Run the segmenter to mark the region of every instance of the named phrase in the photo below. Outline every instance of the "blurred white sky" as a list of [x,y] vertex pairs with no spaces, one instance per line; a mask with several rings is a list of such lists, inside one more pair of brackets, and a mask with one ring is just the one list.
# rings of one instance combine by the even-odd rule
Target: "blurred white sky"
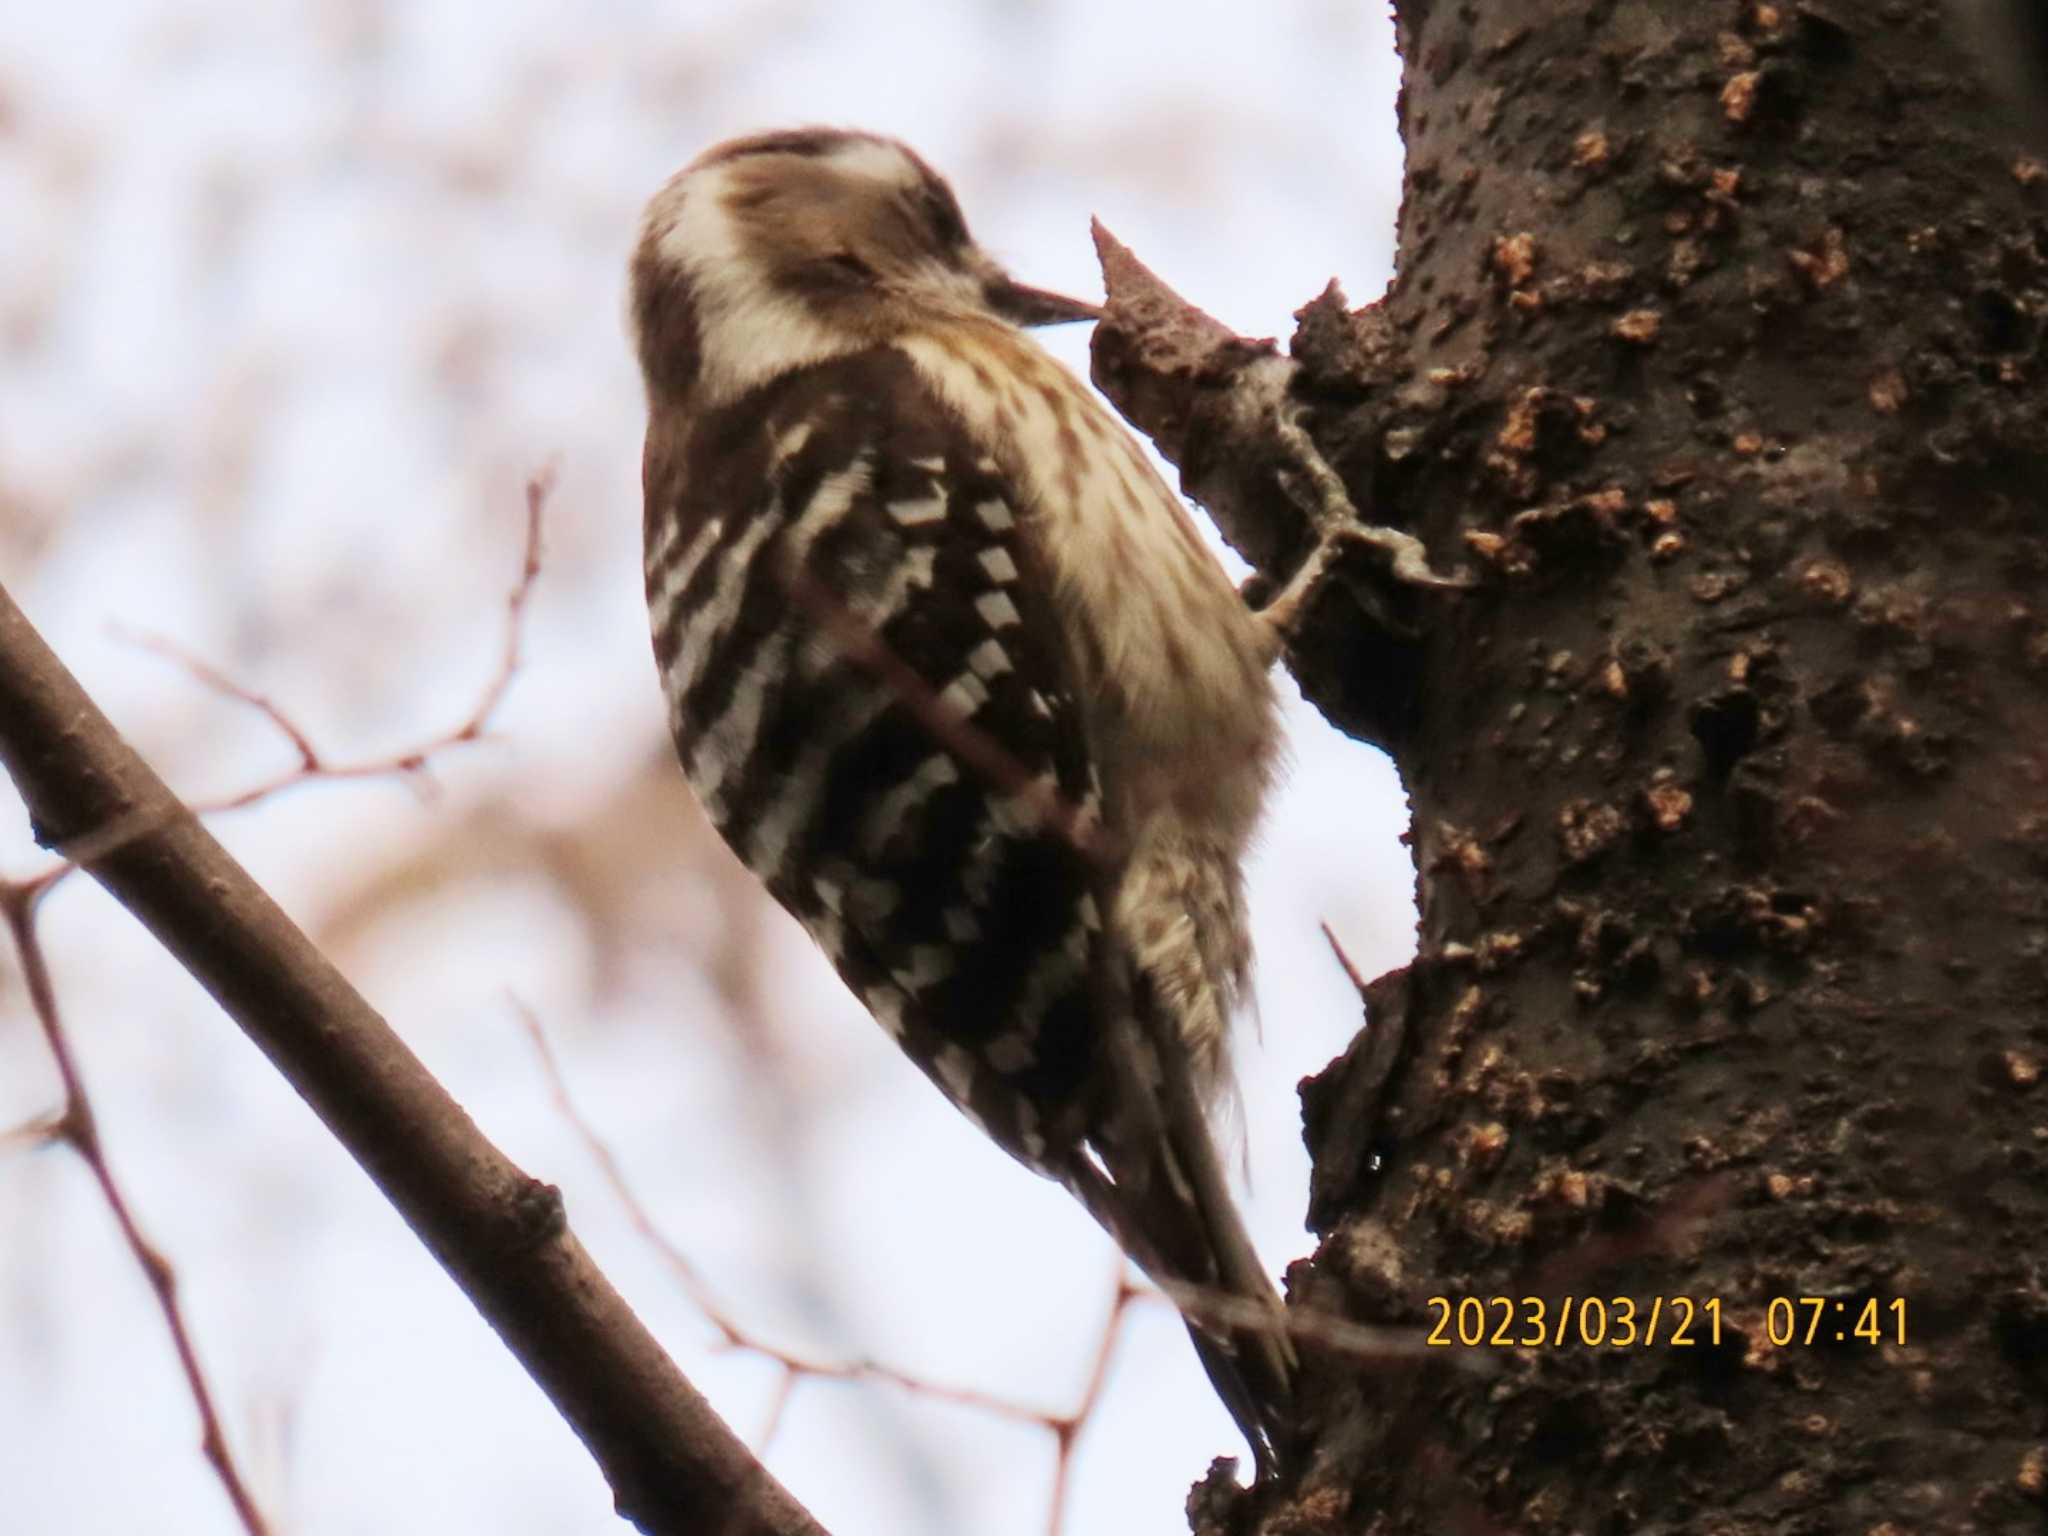
[[[1334,274],[1360,302],[1385,282],[1397,181],[1392,45],[1379,6],[1340,0],[1102,4],[1068,0],[557,4],[108,0],[14,9],[0,38],[0,577],[133,740],[188,794],[241,788],[289,760],[276,735],[119,634],[167,635],[279,699],[338,760],[402,750],[459,720],[492,667],[519,547],[522,478],[544,464],[560,471],[523,667],[491,742],[440,757],[429,801],[392,784],[315,784],[217,827],[527,1170],[563,1186],[578,1231],[743,1435],[764,1422],[776,1377],[758,1359],[706,1353],[710,1333],[626,1224],[549,1097],[506,998],[513,990],[546,1018],[573,1090],[622,1155],[642,1197],[752,1327],[823,1355],[869,1354],[938,1379],[1063,1408],[1079,1392],[1111,1287],[1112,1252],[1075,1205],[991,1149],[902,1061],[780,915],[765,914],[695,836],[674,770],[650,768],[663,720],[639,601],[638,386],[623,336],[622,263],[643,197],[707,142],[744,129],[823,120],[901,133],[954,179],[977,234],[1027,280],[1093,294],[1092,212],[1188,295],[1244,332],[1273,335]],[[461,1298],[253,1048],[103,895],[75,880],[47,908],[43,932],[118,1172],[173,1262],[236,1447],[280,1527],[300,1534],[621,1530],[588,1458]],[[75,1158],[0,1147],[0,1530],[225,1532],[232,1519],[197,1451],[192,1409],[147,1292]],[[1358,1005],[1316,930],[1328,918],[1369,973],[1403,960],[1413,944],[1401,797],[1387,765],[1295,708],[1293,775],[1254,869],[1264,1043],[1242,1052],[1256,1233],[1274,1270],[1307,1249],[1295,1084],[1350,1039]],[[883,1387],[801,1386],[767,1458],[836,1535],[1020,1536],[1044,1530],[1049,1437]],[[1147,1306],[1127,1330],[1110,1396],[1082,1445],[1068,1531],[1177,1530],[1185,1487],[1236,1441],[1171,1317]],[[0,966],[0,1128],[49,1111],[56,1088],[10,962]],[[0,789],[0,870],[41,868],[10,792]],[[1084,370],[1086,334],[1070,328],[1054,344]]]

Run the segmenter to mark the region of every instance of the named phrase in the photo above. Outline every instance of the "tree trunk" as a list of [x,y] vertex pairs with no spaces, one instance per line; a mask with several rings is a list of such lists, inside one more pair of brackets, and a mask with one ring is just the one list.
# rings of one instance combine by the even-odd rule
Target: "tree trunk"
[[[2048,617],[2043,315],[2048,315],[2048,169],[2023,151],[1939,5],[1920,0],[1407,3],[1398,7],[1407,162],[1397,278],[1383,301],[1353,312],[1334,289],[1301,311],[1285,393],[1366,520],[1419,534],[1435,567],[1475,578],[1463,594],[1395,585],[1364,548],[1341,559],[1296,632],[1295,669],[1331,717],[1393,753],[1412,795],[1422,918],[1417,961],[1368,987],[1369,1023],[1350,1052],[1305,1088],[1318,1253],[1289,1276],[1292,1307],[1466,1342],[1367,1363],[1307,1347],[1310,1454],[1292,1484],[1237,1497],[1215,1478],[1194,1501],[1197,1529],[1305,1532],[2001,1532],[2048,1529]],[[1151,431],[1260,571],[1284,578],[1310,544],[1316,517],[1248,380],[1281,364],[1173,314],[1114,248],[1097,377]]]

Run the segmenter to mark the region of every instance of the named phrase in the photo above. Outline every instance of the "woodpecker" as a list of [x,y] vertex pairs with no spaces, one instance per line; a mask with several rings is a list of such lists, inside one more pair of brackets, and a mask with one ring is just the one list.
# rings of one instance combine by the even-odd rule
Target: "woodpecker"
[[1095,306],[1018,283],[973,242],[949,185],[903,143],[864,132],[808,128],[738,138],[708,149],[651,198],[630,264],[630,315],[650,408],[643,460],[645,579],[655,654],[684,775],[726,843],[821,946],[850,990],[945,1095],[1008,1153],[1072,1191],[1126,1253],[1180,1304],[1199,1356],[1267,1476],[1291,1453],[1295,1364],[1281,1305],[1231,1199],[1208,1116],[1229,1089],[1225,1046],[1251,962],[1241,861],[1276,769],[1275,631],[1247,608],[1201,539],[1187,509],[1096,395],[1026,335],[1024,327],[1099,317]]

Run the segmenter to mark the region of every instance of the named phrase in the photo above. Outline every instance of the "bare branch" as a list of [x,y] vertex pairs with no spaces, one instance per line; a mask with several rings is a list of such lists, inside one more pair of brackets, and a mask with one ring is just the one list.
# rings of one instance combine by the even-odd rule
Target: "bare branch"
[[733,1536],[823,1536],[822,1528],[749,1452],[686,1380],[568,1230],[558,1191],[528,1177],[488,1141],[390,1028],[115,731],[4,591],[0,589],[0,754],[26,803],[40,843],[72,854],[185,965],[268,1056],[393,1203],[574,1427],[605,1473],[621,1514],[648,1532],[729,1532]]
[[[402,776],[421,784],[430,758],[441,750],[480,739],[514,678],[521,656],[524,615],[541,569],[543,513],[553,482],[550,472],[529,477],[526,489],[527,521],[521,573],[508,601],[508,624],[501,662],[462,721],[439,737],[396,754],[351,764],[335,764],[322,757],[306,732],[275,701],[237,681],[162,636],[122,634],[125,639],[183,665],[203,686],[263,713],[292,745],[301,760],[293,769],[228,797],[192,807],[202,816],[246,808],[313,778],[356,779]],[[131,812],[112,819],[75,840],[50,845],[65,861],[28,882],[40,889],[57,884],[78,866],[89,863],[157,827],[149,814]]]
[[202,1451],[220,1481],[242,1527],[251,1536],[267,1536],[269,1528],[235,1462],[178,1296],[174,1267],[142,1233],[105,1154],[93,1107],[59,1015],[51,974],[35,928],[35,910],[46,883],[9,883],[0,886],[0,904],[12,935],[31,1002],[60,1077],[65,1102],[47,1126],[47,1134],[70,1145],[85,1162],[161,1310],[202,1426]]
[[1319,926],[1338,963],[1362,1000],[1366,997],[1369,983],[1345,949],[1328,921],[1322,921]]
[[737,1322],[688,1257],[655,1223],[628,1180],[614,1152],[576,1106],[541,1023],[523,1001],[512,1002],[533,1045],[551,1096],[567,1124],[581,1140],[635,1229],[668,1264],[691,1301],[719,1333],[722,1346],[759,1355],[780,1365],[782,1378],[758,1443],[764,1447],[774,1434],[797,1385],[806,1379],[885,1383],[907,1392],[1048,1430],[1057,1447],[1048,1536],[1062,1536],[1070,1463],[1080,1433],[1097,1409],[1128,1305],[1146,1293],[1128,1280],[1119,1255],[1113,1299],[1080,1401],[1066,1413],[1055,1413],[971,1389],[935,1383],[868,1358],[834,1362],[818,1361],[765,1341]]
[[543,515],[555,481],[551,471],[530,476],[525,489],[526,529],[520,573],[506,603],[506,629],[500,662],[464,718],[440,736],[399,753],[352,763],[336,763],[323,756],[306,731],[272,698],[244,684],[163,636],[123,634],[130,642],[178,664],[203,687],[261,713],[289,743],[299,759],[291,770],[224,798],[200,803],[194,807],[201,815],[242,809],[311,779],[358,779],[400,776],[422,786],[430,758],[439,751],[480,740],[514,680],[521,660],[524,617],[541,571]]
[[307,734],[269,697],[248,688],[168,637],[144,632],[132,632],[117,624],[112,631],[116,637],[183,667],[203,687],[263,714],[289,742],[299,757],[301,771],[307,775],[320,771],[323,760]]
[[520,576],[507,602],[506,633],[500,665],[466,721],[447,738],[450,744],[478,739],[502,701],[520,665],[525,613],[541,570],[543,514],[556,480],[552,467],[528,478],[525,490],[527,521],[523,561]]
[[1082,1398],[1073,1411],[1064,1417],[1046,1421],[1056,1436],[1058,1449],[1047,1536],[1062,1536],[1073,1458],[1081,1431],[1098,1407],[1128,1307],[1143,1293],[1129,1279],[1120,1254],[1113,1300]]

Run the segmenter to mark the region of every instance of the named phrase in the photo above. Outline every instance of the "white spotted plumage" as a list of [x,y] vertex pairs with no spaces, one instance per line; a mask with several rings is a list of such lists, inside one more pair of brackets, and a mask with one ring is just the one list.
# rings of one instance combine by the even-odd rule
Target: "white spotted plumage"
[[633,317],[650,410],[644,474],[649,614],[681,763],[720,833],[806,927],[877,1020],[966,1116],[1026,1164],[1066,1184],[1141,1266],[1168,1285],[1222,1291],[1273,1315],[1262,1325],[1189,1317],[1190,1336],[1266,1472],[1292,1438],[1292,1352],[1277,1324],[1279,1303],[1231,1203],[1204,1111],[1224,1077],[1225,1039],[1250,965],[1241,862],[1271,776],[1277,740],[1268,629],[1240,603],[1181,503],[1098,399],[1019,327],[1092,315],[1091,307],[1018,285],[970,240],[950,189],[905,146],[869,134],[809,128],[733,141],[701,155],[651,200],[633,262]]

